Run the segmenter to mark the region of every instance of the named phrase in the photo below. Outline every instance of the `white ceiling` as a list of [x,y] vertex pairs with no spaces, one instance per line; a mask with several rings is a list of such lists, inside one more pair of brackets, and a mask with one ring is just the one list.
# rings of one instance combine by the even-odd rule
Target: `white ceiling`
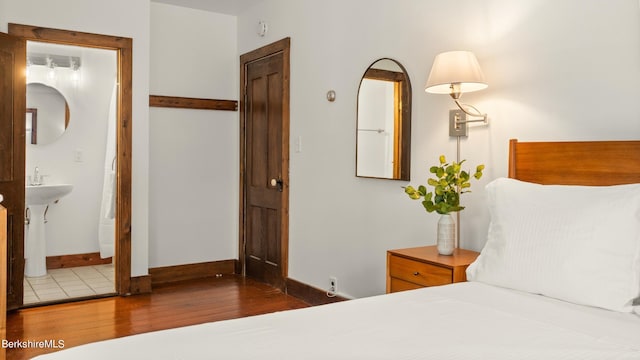
[[151,0],[154,2],[162,3],[186,7],[196,9],[231,15],[238,15],[247,9],[258,3],[262,2],[264,0]]

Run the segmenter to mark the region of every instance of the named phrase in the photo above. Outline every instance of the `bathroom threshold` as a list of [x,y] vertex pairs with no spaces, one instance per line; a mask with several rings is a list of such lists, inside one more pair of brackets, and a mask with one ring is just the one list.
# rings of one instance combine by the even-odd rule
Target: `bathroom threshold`
[[69,303],[98,299],[113,297],[119,295],[115,292],[111,293],[99,294],[81,297],[65,298],[54,300],[45,301],[29,303],[25,303],[19,308],[23,309],[34,308],[44,306],[55,305]]
[[116,295],[115,286],[115,276],[113,264],[98,265],[55,269],[50,269],[45,276],[37,277],[24,277],[24,299],[23,303],[24,307],[38,306],[64,302],[111,296]]

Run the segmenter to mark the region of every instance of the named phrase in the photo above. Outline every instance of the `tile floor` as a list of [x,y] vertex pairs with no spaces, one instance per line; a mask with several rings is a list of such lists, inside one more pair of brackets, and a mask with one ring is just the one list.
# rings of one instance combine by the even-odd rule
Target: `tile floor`
[[25,277],[24,282],[24,304],[30,304],[90,296],[111,293],[115,292],[114,282],[115,278],[114,268],[113,264],[104,264],[106,265],[87,266],[71,268],[51,269],[47,271],[47,275],[40,277]]

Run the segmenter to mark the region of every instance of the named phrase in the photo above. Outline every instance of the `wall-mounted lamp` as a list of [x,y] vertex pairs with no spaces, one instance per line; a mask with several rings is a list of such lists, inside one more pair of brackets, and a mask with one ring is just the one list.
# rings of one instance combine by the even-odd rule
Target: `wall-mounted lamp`
[[55,78],[55,69],[57,65],[56,64],[52,59],[51,57],[47,57],[46,60],[46,65],[49,70],[48,71],[47,78],[50,80],[54,80]]
[[76,56],[36,53],[27,53],[27,74],[31,76],[31,68],[34,66],[42,66],[47,68],[47,78],[51,81],[55,80],[58,69],[65,69],[72,70],[72,78],[76,83],[79,78],[79,70],[81,66],[81,57]]
[[27,57],[26,75],[27,81],[27,83],[29,78],[31,74],[31,73],[30,69],[32,64],[30,59],[31,58]]
[[80,78],[79,71],[79,65],[78,63],[74,58],[70,59],[70,69],[74,71],[73,72],[71,78],[75,86],[78,82]]
[[[484,75],[474,54],[468,51],[450,51],[436,55],[425,88],[426,92],[438,94],[450,94],[459,109],[450,110],[449,119],[449,133],[451,137],[456,137],[457,145],[456,162],[460,163],[460,137],[468,135],[468,124],[475,122],[489,123],[487,114],[482,113],[471,105],[461,103],[460,98],[463,93],[482,90],[488,87]],[[460,214],[458,210],[456,225],[455,249],[460,245]],[[467,116],[475,117],[480,119],[469,120]]]
[[[474,122],[482,122],[486,124],[488,120],[487,114],[483,114],[477,109],[471,105],[461,103],[460,98],[463,93],[476,91],[484,89],[488,87],[476,57],[472,52],[466,51],[449,51],[437,55],[434,60],[425,88],[425,92],[440,94],[449,94],[453,99],[460,110],[450,110],[450,136],[467,136],[467,124]],[[479,117],[482,119],[468,120],[467,116]]]

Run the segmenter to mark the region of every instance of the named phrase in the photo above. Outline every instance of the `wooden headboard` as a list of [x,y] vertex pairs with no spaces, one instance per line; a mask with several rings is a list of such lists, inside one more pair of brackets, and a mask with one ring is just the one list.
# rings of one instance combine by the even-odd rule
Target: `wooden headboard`
[[569,142],[522,142],[512,139],[509,145],[509,177],[524,181],[542,184],[589,185],[614,185],[632,183],[640,183],[640,141],[591,141]]

